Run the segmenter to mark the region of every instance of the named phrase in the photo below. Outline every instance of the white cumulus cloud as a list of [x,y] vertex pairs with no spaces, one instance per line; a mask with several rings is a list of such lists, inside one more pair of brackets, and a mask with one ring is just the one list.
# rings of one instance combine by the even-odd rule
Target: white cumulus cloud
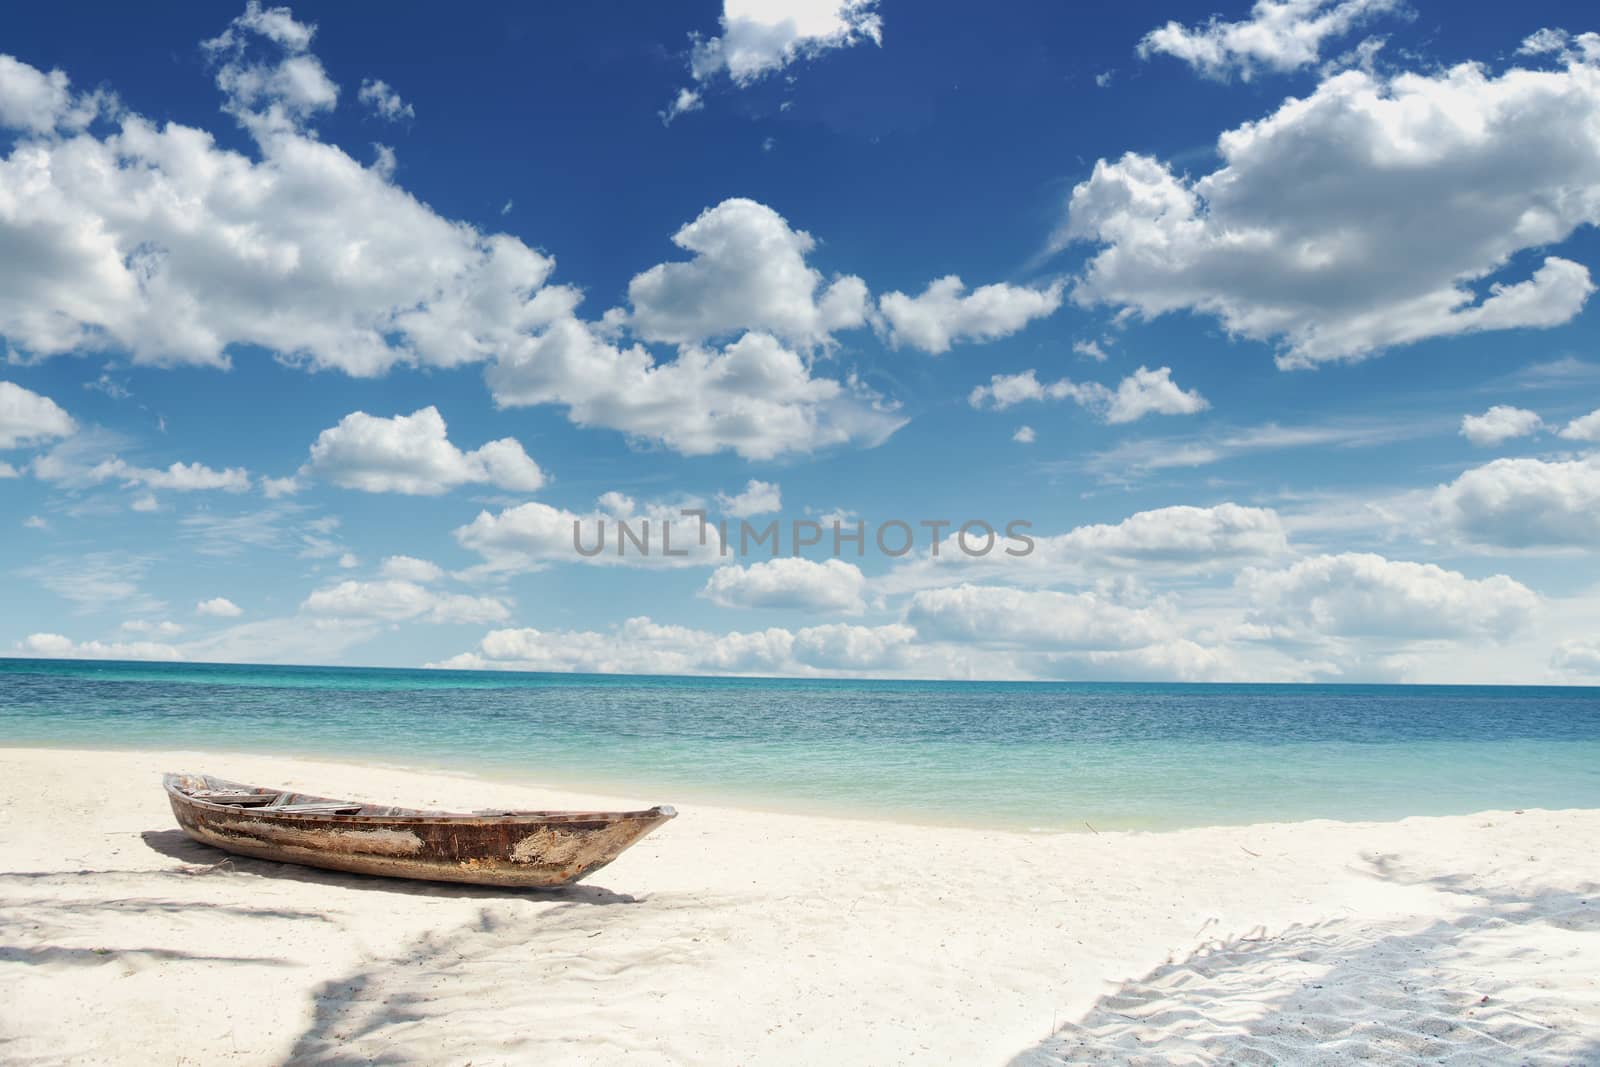
[[673,235],[672,242],[695,256],[691,260],[657,264],[632,278],[628,289],[631,311],[614,311],[607,320],[626,323],[644,340],[678,344],[697,344],[750,330],[765,331],[795,346],[824,344],[835,331],[861,326],[867,320],[868,292],[864,281],[852,275],[827,280],[805,260],[817,243],[808,232],[793,229],[776,210],[752,200],[732,197],[708,209]]
[[[19,81],[56,79],[8,57],[0,66],[0,123],[20,134],[0,165],[0,239],[13,251],[0,266],[0,332],[20,354],[33,358],[110,348],[126,351],[135,363],[227,365],[233,347],[256,344],[288,360],[363,376],[380,374],[397,363],[451,366],[487,358],[540,320],[533,298],[554,263],[517,240],[441,217],[393,182],[383,160],[369,168],[301,126],[332,105],[338,92],[306,49],[312,32],[281,9],[252,6],[209,46],[227,109],[250,133],[254,154],[224,148],[205,130],[120,111],[110,131],[60,138],[43,128],[69,123],[78,98],[63,96],[43,115],[35,93],[19,92]],[[249,57],[258,46],[274,54],[261,62]]]
[[594,510],[578,513],[539,502],[526,503],[494,512],[482,510],[473,521],[453,531],[459,544],[481,555],[488,572],[511,572],[535,570],[557,563],[651,567],[705,566],[721,561],[721,541],[716,525],[709,522],[703,532],[698,521],[684,514],[681,505],[655,503],[642,506],[620,493],[603,494]]
[[681,626],[662,624],[641,615],[605,631],[507,629],[490,631],[475,650],[429,666],[462,669],[501,669],[598,673],[754,675],[896,674],[910,671],[924,677],[943,676],[936,660],[914,659],[916,632],[902,623],[868,627],[837,623],[800,629],[770,628],[761,631],[717,633]]
[[9,449],[38,444],[48,440],[72,435],[76,428],[73,419],[51,399],[10,382],[0,381],[0,449]]
[[1286,532],[1279,514],[1271,509],[1225,503],[1209,507],[1180,505],[1139,512],[1117,523],[1080,526],[1057,538],[1039,538],[1044,554],[1079,555],[1127,566],[1145,567],[1155,564],[1204,565],[1211,562],[1271,557],[1288,553],[1289,547]]
[[232,601],[224,597],[219,596],[197,602],[195,610],[198,615],[214,617],[237,617],[243,614],[243,610]]
[[1248,570],[1240,576],[1240,586],[1252,602],[1252,622],[1293,634],[1414,640],[1480,637],[1504,640],[1530,623],[1539,603],[1533,591],[1503,574],[1475,580],[1433,564],[1391,560],[1368,552],[1310,557],[1277,571]]
[[1519,55],[1553,55],[1565,60],[1582,59],[1593,61],[1600,58],[1600,33],[1586,32],[1573,35],[1560,28],[1542,28],[1525,38],[1518,50]]
[[45,73],[8,55],[0,55],[0,126],[37,134],[49,134],[58,130],[79,131],[101,114],[116,110],[116,99],[101,93],[76,94],[71,90],[69,77],[59,69]]
[[[725,76],[734,86],[745,87],[802,59],[812,59],[828,51],[866,43],[881,44],[882,21],[876,10],[878,0],[724,0],[720,18],[721,34],[709,37],[691,33],[690,74],[696,83],[703,86]],[[665,122],[700,106],[701,93],[683,88],[661,116]]]
[[[250,484],[249,473],[242,468],[213,469],[203,464],[175,462],[164,468],[149,468],[133,465],[115,457],[94,466],[85,476],[91,481],[121,481],[125,486],[182,492],[220,490],[237,493],[247,490]],[[145,506],[136,501],[136,510],[152,510]]]
[[1210,404],[1195,390],[1183,390],[1171,380],[1171,368],[1163,367],[1153,370],[1140,366],[1130,375],[1124,378],[1107,399],[1104,416],[1107,422],[1114,424],[1136,421],[1148,414],[1173,415],[1193,414],[1208,408]]
[[1014,334],[1033,320],[1053,313],[1061,304],[1065,285],[1059,281],[1041,289],[999,283],[986,285],[967,293],[960,277],[951,275],[932,281],[921,295],[913,297],[897,291],[883,294],[877,308],[888,325],[888,339],[893,346],[909,345],[935,355],[947,352],[954,343],[964,341],[991,341]]
[[1600,677],[1600,640],[1592,639],[1572,639],[1560,643],[1552,654],[1551,666],[1557,670],[1584,676]]
[[1193,414],[1208,408],[1210,404],[1195,390],[1185,391],[1172,381],[1170,368],[1162,367],[1154,370],[1141,366],[1112,389],[1098,383],[1077,383],[1065,378],[1049,384],[1041,383],[1032,369],[1017,374],[992,376],[989,384],[975,387],[967,398],[972,407],[1001,410],[1022,402],[1070,399],[1112,425],[1131,422],[1150,414],[1173,415]]
[[780,558],[744,565],[735,564],[719,568],[710,575],[701,594],[721,606],[741,608],[771,608],[859,614],[866,609],[862,596],[865,579],[859,567],[834,558],[819,562],[801,558]]
[[750,479],[741,493],[730,495],[718,492],[717,499],[719,507],[725,515],[742,518],[779,511],[782,507],[781,490],[779,484]]
[[1495,405],[1482,414],[1463,416],[1460,431],[1472,444],[1483,446],[1498,445],[1504,441],[1533,434],[1542,427],[1542,420],[1536,412],[1507,405]]
[[345,416],[337,426],[324,430],[310,448],[310,459],[301,473],[323,478],[341,487],[373,492],[396,492],[411,495],[438,495],[463,484],[488,484],[511,491],[532,492],[544,484],[544,474],[513,437],[500,439],[466,452],[448,440],[446,422],[435,407],[429,406],[413,413],[389,418],[375,417],[359,411]]
[[226,99],[225,108],[260,137],[294,129],[315,113],[335,107],[340,89],[328,76],[319,59],[307,51],[317,27],[296,21],[287,7],[263,9],[257,0],[249,0],[245,13],[235,19],[222,34],[201,44],[216,68],[216,83]]
[[61,634],[42,632],[30,634],[16,646],[26,657],[43,658],[174,661],[184,658],[178,649],[168,644],[153,642],[104,642],[98,641],[76,642]]
[[[708,209],[674,236],[675,242],[695,255],[691,260],[658,264],[635,276],[629,286],[630,307],[611,309],[597,326],[576,317],[581,294],[571,287],[550,287],[540,294],[548,326],[501,352],[485,376],[497,403],[505,407],[560,403],[576,425],[607,428],[693,456],[728,450],[755,460],[846,444],[874,447],[905,423],[894,407],[851,375],[831,379],[814,375],[810,354],[833,343],[832,332],[864,324],[868,308],[867,286],[853,275],[826,280],[804,258],[816,242],[768,207],[749,200],[731,199]],[[641,344],[621,341],[624,330],[648,341],[678,345],[676,360],[661,361]]]
[[387,121],[397,121],[403,118],[415,118],[415,112],[413,106],[402,99],[396,91],[382,79],[363,79],[357,98],[369,107],[375,115]]
[[802,629],[795,633],[792,653],[796,661],[807,668],[824,672],[858,672],[881,673],[890,672],[906,664],[911,647],[917,636],[913,628],[900,624],[871,626],[831,623]]
[[[854,275],[826,278],[806,261],[816,242],[767,206],[739,198],[718,203],[679,231],[676,240],[693,258],[643,270],[630,285],[629,302],[596,327],[574,317],[581,295],[575,287],[548,285],[555,260],[512,237],[441,216],[394,182],[394,154],[385,148],[367,165],[319,137],[310,124],[337,101],[338,90],[310,50],[315,28],[282,9],[253,5],[206,46],[229,113],[249,136],[246,149],[223,148],[209,131],[113,109],[109,129],[63,138],[57,131],[80,128],[105,102],[72,94],[64,75],[44,74],[14,59],[0,63],[0,121],[18,136],[0,166],[0,242],[17,253],[0,260],[0,337],[23,360],[115,349],[139,364],[229,366],[234,353],[257,345],[285,362],[361,376],[379,376],[397,365],[445,367],[487,362],[489,385],[500,405],[558,404],[577,422],[695,454],[729,449],[752,459],[883,440],[905,421],[852,375],[814,376],[811,354],[834,345],[834,332],[864,326],[872,307],[866,284]],[[263,485],[272,496],[292,493],[298,483],[279,477]],[[681,345],[675,359],[661,358],[642,345]]]
[[677,118],[684,114],[702,109],[704,105],[703,96],[698,92],[688,88],[682,88],[668,105],[662,111],[658,113],[664,125],[669,125]]
[[880,397],[852,378],[841,380],[814,376],[806,359],[770,334],[750,332],[722,348],[683,347],[674,361],[659,363],[640,345],[623,349],[602,339],[585,323],[569,317],[492,366],[486,375],[497,404],[507,407],[552,403],[566,405],[569,419],[579,426],[609,428],[695,456],[730,450],[748,459],[766,459],[846,444],[873,447],[886,439],[907,421]]
[[1435,515],[1447,529],[1468,542],[1500,548],[1591,548],[1600,543],[1600,456],[1581,459],[1555,462],[1529,458],[1502,458],[1472,469],[1433,491],[1431,503]]
[[[1289,556],[1291,549],[1284,523],[1276,511],[1228,502],[1208,507],[1178,505],[1138,512],[1116,523],[1086,524],[1056,535],[1025,528],[1029,546],[1011,537],[983,556],[964,553],[955,534],[943,541],[938,555],[904,560],[876,584],[882,591],[892,593],[949,584],[958,572],[1002,575],[1006,580],[1041,585],[1060,583],[1087,584],[1106,578],[1108,571],[1134,572],[1140,575],[1179,575],[1236,570],[1241,563],[1262,563]],[[967,540],[976,547],[984,542],[976,533]]]
[[1323,81],[1307,98],[1286,100],[1274,113],[1221,135],[1221,168],[1192,180],[1153,157],[1131,153],[1112,163],[1102,159],[1071,195],[1067,220],[1054,245],[1084,240],[1099,246],[1072,292],[1081,305],[1108,304],[1149,317],[1183,309],[1215,316],[1236,336],[1282,342],[1278,363],[1288,368],[1368,356],[1386,347],[1474,331],[1560,326],[1580,312],[1593,288],[1588,268],[1570,259],[1546,254],[1534,269],[1499,278],[1519,252],[1547,249],[1600,217],[1600,66],[1575,60],[1558,70],[1513,69],[1497,77],[1476,64],[1390,78],[1350,70]]
[[82,489],[117,481],[125,488],[148,490],[131,504],[135,511],[155,511],[158,505],[151,490],[183,492],[210,491],[245,492],[251,485],[250,473],[243,468],[216,469],[200,462],[174,462],[165,467],[145,466],[130,462],[110,450],[121,440],[117,435],[93,429],[80,432],[33,457],[27,468],[38,479],[71,489]]
[[1559,435],[1565,439],[1587,442],[1600,442],[1600,408],[1588,414],[1574,419],[1560,430]]
[[1059,650],[1126,649],[1150,645],[1171,635],[1170,623],[1151,609],[1127,607],[1092,593],[1069,593],[964,584],[954,587],[926,590],[915,593],[907,610],[907,621],[926,640],[976,643],[985,646]]
[[1248,19],[1228,22],[1214,15],[1208,22],[1191,28],[1173,20],[1147,34],[1137,45],[1141,59],[1158,53],[1174,56],[1207,77],[1225,79],[1235,74],[1246,81],[1259,71],[1288,72],[1317,63],[1324,41],[1343,35],[1374,16],[1402,9],[1402,0],[1256,0]]

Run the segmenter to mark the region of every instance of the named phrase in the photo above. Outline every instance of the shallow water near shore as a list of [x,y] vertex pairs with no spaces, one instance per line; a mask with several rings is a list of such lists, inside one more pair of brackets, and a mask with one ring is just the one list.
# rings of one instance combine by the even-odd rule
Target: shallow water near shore
[[1036,830],[1147,829],[1320,818],[1368,820],[1495,809],[1600,807],[1600,688],[910,682],[563,675],[345,668],[0,660],[0,744],[94,748],[180,748],[321,757],[407,765],[591,790],[650,794],[665,802],[718,802],[803,811]]

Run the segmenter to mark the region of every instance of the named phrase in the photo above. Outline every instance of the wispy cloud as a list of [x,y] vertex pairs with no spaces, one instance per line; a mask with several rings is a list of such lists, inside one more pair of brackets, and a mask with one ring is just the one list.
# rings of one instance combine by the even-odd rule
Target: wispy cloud
[[1343,420],[1317,424],[1283,425],[1274,422],[1195,435],[1176,435],[1129,440],[1069,465],[1109,481],[1132,480],[1154,471],[1205,466],[1246,455],[1309,447],[1362,448],[1457,432],[1457,421],[1453,416],[1411,417],[1402,418]]
[[340,555],[345,547],[330,535],[339,525],[337,518],[330,516],[308,517],[311,509],[304,505],[280,504],[248,512],[225,514],[210,510],[197,511],[178,520],[179,536],[194,545],[196,551],[205,555],[223,557],[237,556],[249,551],[276,551],[293,552],[301,558],[317,559]]
[[1489,380],[1479,387],[1480,392],[1495,392],[1509,389],[1530,391],[1564,389],[1600,385],[1600,362],[1588,362],[1572,356],[1566,356],[1553,360],[1534,363],[1511,373]]
[[120,552],[95,552],[80,556],[51,555],[17,572],[75,604],[80,612],[87,613],[114,606],[120,611],[136,613],[155,613],[164,610],[166,603],[142,591],[142,582],[153,561],[154,557]]

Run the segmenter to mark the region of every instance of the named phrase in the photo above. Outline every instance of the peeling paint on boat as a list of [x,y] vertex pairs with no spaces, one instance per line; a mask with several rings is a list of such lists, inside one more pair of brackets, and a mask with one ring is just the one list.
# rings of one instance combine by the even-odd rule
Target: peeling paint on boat
[[521,863],[542,863],[554,866],[568,865],[575,860],[582,849],[584,842],[573,835],[550,829],[540,829],[522,838],[512,849],[511,856],[513,861]]
[[383,855],[412,855],[422,851],[425,843],[415,831],[390,828],[350,828],[335,826],[324,829],[302,829],[278,826],[265,820],[257,820],[258,837],[272,839],[287,845],[299,845],[310,848],[325,847],[341,848],[347,851]]

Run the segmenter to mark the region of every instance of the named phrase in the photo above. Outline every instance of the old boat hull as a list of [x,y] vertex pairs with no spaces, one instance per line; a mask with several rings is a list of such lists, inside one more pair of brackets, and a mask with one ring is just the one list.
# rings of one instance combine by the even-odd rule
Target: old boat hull
[[631,845],[676,815],[670,806],[630,812],[501,811],[459,814],[344,802],[282,790],[264,789],[203,775],[166,774],[164,782],[178,825],[193,839],[238,855],[361,874],[508,887],[556,887],[570,884],[606,866]]

